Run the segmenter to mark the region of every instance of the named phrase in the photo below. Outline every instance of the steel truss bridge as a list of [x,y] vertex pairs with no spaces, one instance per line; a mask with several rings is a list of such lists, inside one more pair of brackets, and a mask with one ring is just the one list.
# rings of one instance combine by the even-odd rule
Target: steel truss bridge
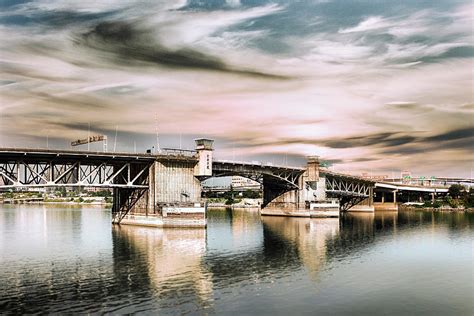
[[[263,201],[262,206],[264,207],[277,197],[287,192],[295,190],[302,190],[304,187],[302,176],[306,172],[306,168],[267,165],[225,161],[215,161],[213,164],[213,177],[232,176],[236,175],[245,177],[260,183],[263,187]],[[326,193],[331,197],[336,197],[340,199],[341,210],[347,210],[351,207],[372,196],[375,182],[367,179],[332,172],[325,169],[320,169],[320,174],[326,178]]]
[[340,201],[340,209],[343,211],[347,211],[352,207],[369,198],[372,198],[375,185],[376,182],[361,178],[333,172],[326,170],[321,170],[321,174],[324,174],[326,179],[326,194],[331,197],[337,197]]
[[[157,160],[170,159],[199,160],[192,150],[187,154],[166,152],[160,155],[142,154],[66,151],[62,150],[28,149],[0,148],[0,189],[32,189],[42,187],[94,187],[112,189],[114,195],[113,210],[114,220],[120,221],[146,192],[149,188],[149,168]],[[212,167],[212,177],[217,177],[238,175],[249,178],[263,185],[263,207],[285,193],[305,189],[306,184],[304,179],[307,168],[280,166],[227,161],[213,161]],[[365,179],[336,173],[320,168],[320,175],[326,178],[326,192],[329,196],[339,198],[341,202],[341,209],[345,210],[371,196],[376,182]],[[198,177],[202,180],[211,176]]]
[[0,189],[29,189],[55,187],[94,187],[108,189],[113,189],[114,196],[113,209],[114,220],[120,221],[123,217],[135,204],[148,189],[149,185],[148,169],[157,158],[142,154],[126,154],[95,152],[86,152],[24,149],[0,149]]

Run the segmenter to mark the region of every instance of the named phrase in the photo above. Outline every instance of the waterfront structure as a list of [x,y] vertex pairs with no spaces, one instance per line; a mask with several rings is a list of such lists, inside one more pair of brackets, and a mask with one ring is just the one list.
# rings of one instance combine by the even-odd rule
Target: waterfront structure
[[[437,194],[447,194],[447,187],[423,186],[412,186],[400,183],[377,182],[373,180],[334,172],[320,167],[319,158],[315,156],[309,157],[305,167],[276,166],[271,164],[235,162],[236,161],[213,160],[213,141],[208,139],[197,139],[195,150],[162,149],[159,154],[146,153],[140,154],[72,151],[35,149],[0,149],[0,190],[37,188],[74,187],[108,188],[113,190],[113,223],[134,224],[157,226],[180,226],[201,227],[206,225],[205,206],[201,201],[202,181],[214,177],[240,176],[250,179],[261,186],[263,193],[261,215],[271,215],[316,217],[324,216],[334,216],[334,205],[339,206],[339,211],[357,211],[372,212],[377,209],[397,209],[397,197],[405,192],[419,192],[423,194],[430,194],[433,200]],[[329,205],[327,210],[320,205]],[[374,202],[374,198],[382,198]],[[392,199],[385,198],[391,195]]]
[[236,189],[241,191],[244,190],[259,190],[261,186],[259,183],[251,179],[240,176],[232,176],[231,181],[231,185],[233,189]]

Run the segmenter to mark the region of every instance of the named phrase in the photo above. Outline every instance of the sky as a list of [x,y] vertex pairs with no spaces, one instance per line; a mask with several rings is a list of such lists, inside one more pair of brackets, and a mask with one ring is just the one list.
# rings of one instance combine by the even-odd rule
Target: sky
[[[0,0],[0,147],[35,147],[70,148],[70,141],[92,134],[107,134],[109,151],[143,151],[156,145],[158,132],[160,147],[194,148],[193,139],[201,137],[215,139],[216,158],[302,165],[307,155],[317,155],[332,165],[332,169],[339,172],[397,175],[405,169],[416,175],[473,177],[474,164],[474,37],[473,24],[474,6],[472,1],[336,0],[267,1],[263,0],[157,1],[108,0],[94,1],[28,1]],[[94,144],[91,149],[99,149],[101,144]]]

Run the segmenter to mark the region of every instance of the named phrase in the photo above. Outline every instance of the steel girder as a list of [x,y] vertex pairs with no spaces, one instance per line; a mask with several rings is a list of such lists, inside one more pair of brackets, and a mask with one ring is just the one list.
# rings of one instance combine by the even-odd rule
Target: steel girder
[[45,160],[31,160],[26,161],[20,159],[16,160],[0,161],[0,189],[15,189],[49,187],[82,187],[117,188],[145,189],[149,186],[147,182],[148,174],[149,164],[145,163],[94,161],[85,161],[79,160],[75,161]]
[[300,189],[299,184],[299,177],[304,173],[305,169],[295,168],[290,168],[267,166],[249,164],[245,164],[221,162],[213,162],[213,177],[234,176],[240,176],[248,178],[257,182],[263,185],[265,177],[279,183],[283,186],[289,187],[293,189]]
[[114,200],[112,210],[112,223],[116,224],[120,224],[121,220],[128,214],[135,205],[143,196],[147,191],[147,189],[141,188],[136,189],[126,188],[114,188],[113,197],[114,195]]
[[370,190],[374,185],[369,182],[360,181],[349,178],[340,177],[334,176],[326,176],[326,193],[342,196],[347,196],[362,197],[367,198],[370,194]]
[[369,181],[364,181],[358,178],[352,177],[348,177],[340,176],[332,174],[326,174],[326,193],[331,196],[339,198],[341,211],[346,211],[352,207],[358,204],[364,200],[371,197],[372,191],[374,187],[374,183]]
[[245,177],[260,183],[263,187],[263,202],[262,207],[264,207],[277,197],[287,192],[300,189],[300,178],[305,171],[305,169],[299,168],[291,168],[270,166],[266,166],[251,164],[245,164],[226,162],[213,163],[213,177],[234,176],[240,176]]
[[0,157],[0,189],[18,189],[68,187],[94,187],[107,189],[112,188],[114,197],[112,210],[113,222],[119,224],[143,195],[147,192],[149,185],[149,169],[153,161],[152,159],[142,160],[127,157],[119,159],[112,157],[91,158],[87,154],[66,159],[57,156],[29,155],[24,158],[18,155],[10,157]]

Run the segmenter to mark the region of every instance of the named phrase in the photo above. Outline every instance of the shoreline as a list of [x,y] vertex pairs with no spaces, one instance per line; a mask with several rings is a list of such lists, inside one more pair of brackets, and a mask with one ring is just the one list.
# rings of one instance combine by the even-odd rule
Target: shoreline
[[43,202],[45,201],[32,201],[30,202],[9,203],[0,203],[0,205],[18,205],[22,204],[41,205],[86,205],[91,206],[89,205],[106,206],[112,206],[112,203],[94,202],[83,202],[63,201],[65,202],[59,201],[55,201],[47,202],[49,201]]
[[[111,207],[113,203],[97,202],[86,202],[64,201],[21,201],[17,203],[6,203],[0,202],[0,205],[17,205],[21,204],[38,205],[59,205],[78,206],[83,205],[92,206],[96,206]],[[467,212],[469,213],[474,212],[474,208],[447,208],[439,207],[441,208],[425,207],[416,207],[406,206],[400,205],[398,211],[415,211],[438,212],[448,212],[452,213],[461,212]],[[259,205],[246,205],[238,204],[226,205],[223,203],[209,203],[207,208],[218,209],[225,209],[229,208],[234,209],[260,209]],[[379,212],[384,212],[382,211],[376,211]]]
[[451,213],[458,212],[474,212],[474,208],[447,208],[439,207],[441,208],[426,207],[422,207],[416,208],[418,207],[413,207],[399,206],[399,211],[421,211],[440,212],[453,212]]

